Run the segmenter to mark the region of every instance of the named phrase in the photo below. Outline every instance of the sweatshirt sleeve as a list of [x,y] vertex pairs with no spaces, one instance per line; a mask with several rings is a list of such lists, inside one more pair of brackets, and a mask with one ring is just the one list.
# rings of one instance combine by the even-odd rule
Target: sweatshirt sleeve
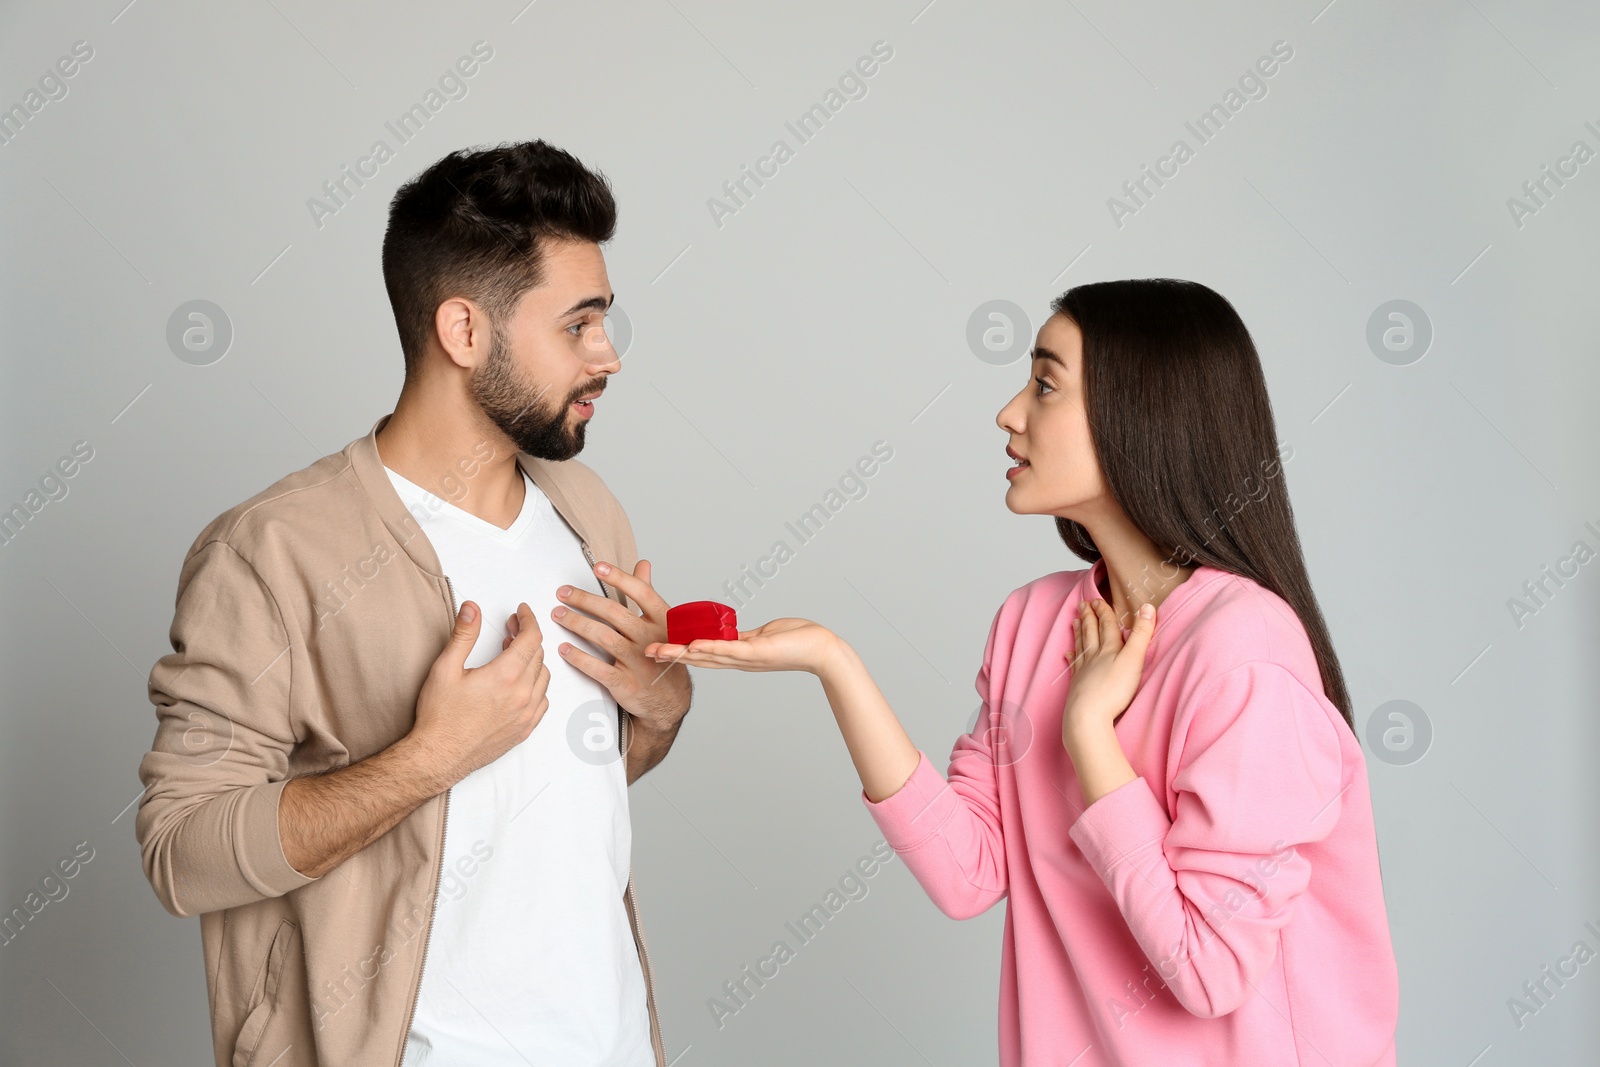
[[977,726],[955,740],[946,779],[933,767],[926,754],[919,749],[919,764],[899,791],[874,804],[862,790],[861,799],[891,845],[935,904],[943,913],[958,920],[978,916],[1006,896],[1008,885],[996,766],[1019,755],[1006,747],[1012,724],[1002,723],[989,695],[990,664],[1000,617],[997,613],[974,685],[982,702]]
[[176,610],[169,635],[174,652],[159,659],[149,675],[148,693],[158,716],[154,742],[138,767],[144,787],[135,823],[145,873],[165,909],[180,917],[228,908],[283,894],[315,880],[293,869],[283,853],[278,828],[278,806],[295,740],[289,714],[291,656],[287,631],[276,602],[252,565],[225,541],[209,541],[189,556],[180,577]]
[[1301,847],[1327,837],[1340,817],[1343,772],[1337,727],[1315,695],[1282,665],[1258,660],[1227,671],[1198,691],[1171,785],[1176,797],[1171,820],[1144,777],[1133,779],[1088,805],[1068,832],[1108,889],[1134,937],[1180,1003],[1195,1016],[1210,1018],[1228,1014],[1249,999],[1279,950],[1279,930],[1291,920],[1295,904],[1308,885],[1312,872]]

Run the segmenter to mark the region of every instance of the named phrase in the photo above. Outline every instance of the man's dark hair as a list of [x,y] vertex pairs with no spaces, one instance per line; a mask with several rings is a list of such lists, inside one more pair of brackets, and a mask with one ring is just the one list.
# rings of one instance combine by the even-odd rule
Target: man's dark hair
[[439,304],[457,295],[474,300],[497,326],[508,317],[523,294],[543,281],[543,245],[550,238],[606,242],[614,235],[616,206],[606,177],[585,167],[574,156],[539,139],[477,150],[452,152],[401,186],[392,198],[382,250],[382,269],[400,337],[408,381],[420,370]]

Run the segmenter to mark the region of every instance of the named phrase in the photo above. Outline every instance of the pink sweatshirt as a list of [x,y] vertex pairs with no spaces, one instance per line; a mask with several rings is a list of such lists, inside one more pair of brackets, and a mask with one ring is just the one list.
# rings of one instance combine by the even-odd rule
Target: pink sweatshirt
[[975,684],[984,706],[977,728],[955,740],[946,782],[924,754],[907,784],[879,804],[861,798],[890,843],[938,907],[952,918],[970,918],[1006,898],[999,1013],[999,1061],[1002,1067],[1210,1067],[1349,1067],[1394,1064],[1399,982],[1388,928],[1363,750],[1324,693],[1307,633],[1285,601],[1251,580],[1202,565],[1161,603],[1138,692],[1114,730],[1137,777],[1084,808],[1076,773],[1060,739],[1072,618],[1082,597],[1107,596],[1104,560],[1086,570],[1048,574],[1012,592],[996,615]]

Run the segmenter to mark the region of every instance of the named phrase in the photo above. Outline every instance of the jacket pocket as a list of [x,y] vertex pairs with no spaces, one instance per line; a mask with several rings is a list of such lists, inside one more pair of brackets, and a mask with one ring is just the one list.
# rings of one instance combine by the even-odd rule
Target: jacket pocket
[[281,921],[271,943],[261,978],[253,992],[251,1003],[236,1041],[232,1058],[232,1067],[249,1067],[254,1062],[263,1034],[277,1007],[277,992],[290,952],[290,944],[297,931],[296,926],[286,919]]

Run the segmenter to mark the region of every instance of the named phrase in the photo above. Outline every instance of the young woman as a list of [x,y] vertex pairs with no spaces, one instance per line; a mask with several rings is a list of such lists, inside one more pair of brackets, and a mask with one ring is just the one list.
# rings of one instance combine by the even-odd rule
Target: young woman
[[1364,761],[1340,667],[1309,581],[1283,480],[1280,451],[1258,355],[1243,323],[1225,298],[1195,282],[1156,278],[1080,285],[1059,297],[1036,339],[1029,382],[996,418],[1009,437],[1006,506],[1015,513],[1053,515],[1063,541],[1092,567],[1048,574],[1012,591],[996,614],[975,683],[985,711],[974,730],[955,739],[946,777],[914,746],[852,647],[820,624],[781,618],[730,640],[648,645],[646,654],[703,667],[807,671],[818,676],[859,774],[866,808],[937,907],[954,918],[973,917],[1006,898],[998,1059],[1004,1067],[1148,1065],[1394,1065],[1398,994]]

